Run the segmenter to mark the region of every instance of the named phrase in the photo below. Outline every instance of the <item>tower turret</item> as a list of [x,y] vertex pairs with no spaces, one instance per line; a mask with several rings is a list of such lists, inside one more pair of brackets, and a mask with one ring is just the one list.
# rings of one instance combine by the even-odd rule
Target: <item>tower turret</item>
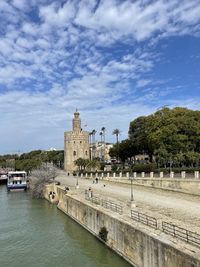
[[81,121],[79,116],[80,114],[76,108],[76,112],[74,113],[73,124],[73,131],[76,132],[80,132],[81,130]]

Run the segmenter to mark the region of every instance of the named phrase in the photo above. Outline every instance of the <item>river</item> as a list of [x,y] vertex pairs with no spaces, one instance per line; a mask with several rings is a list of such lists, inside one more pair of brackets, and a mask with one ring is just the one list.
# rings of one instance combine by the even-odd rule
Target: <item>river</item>
[[0,184],[0,266],[3,267],[129,267],[131,266],[109,249],[84,229],[56,208],[56,206],[50,204],[45,200],[37,200],[31,198],[29,192],[13,192],[7,193],[6,186]]

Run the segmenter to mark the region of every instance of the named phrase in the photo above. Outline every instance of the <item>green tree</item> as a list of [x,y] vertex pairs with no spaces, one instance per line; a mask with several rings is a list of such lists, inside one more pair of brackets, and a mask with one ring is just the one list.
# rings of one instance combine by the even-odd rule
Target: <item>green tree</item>
[[[164,108],[148,116],[143,116],[136,119],[130,123],[129,132],[129,139],[133,141],[136,145],[138,153],[147,153],[152,161],[154,156],[156,157],[156,161],[163,165],[169,164],[182,165],[183,163],[189,166],[196,166],[199,161],[196,153],[200,153],[200,111],[195,111],[179,107],[177,107],[172,109]],[[185,155],[183,161],[183,154]],[[191,160],[188,160],[190,156]]]

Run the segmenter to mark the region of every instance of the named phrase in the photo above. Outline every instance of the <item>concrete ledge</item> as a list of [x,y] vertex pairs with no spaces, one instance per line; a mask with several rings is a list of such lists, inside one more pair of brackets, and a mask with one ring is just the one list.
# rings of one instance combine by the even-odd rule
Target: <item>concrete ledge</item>
[[[155,230],[136,222],[128,220],[123,215],[119,215],[94,204],[89,203],[75,194],[65,194],[61,187],[55,187],[56,193],[59,200],[58,208],[61,210],[86,229],[98,238],[98,235],[101,227],[105,226],[108,231],[108,240],[106,244],[108,246],[134,266],[137,267],[200,267],[200,252],[199,248],[191,246],[184,242],[176,239],[165,234],[159,230]],[[47,192],[49,189],[47,186]]]

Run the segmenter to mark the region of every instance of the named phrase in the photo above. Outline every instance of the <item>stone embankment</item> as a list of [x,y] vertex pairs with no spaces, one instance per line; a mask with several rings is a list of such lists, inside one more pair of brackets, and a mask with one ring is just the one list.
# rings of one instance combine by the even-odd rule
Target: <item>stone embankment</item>
[[[94,235],[99,238],[99,234],[104,226],[108,232],[106,245],[108,246],[136,267],[200,267],[200,250],[197,243],[197,246],[192,245],[180,239],[171,236],[163,231],[155,225],[153,220],[149,224],[139,221],[139,222],[130,217],[131,207],[122,207],[113,203],[109,204],[97,197],[92,200],[88,195],[84,196],[84,194],[78,190],[71,191],[66,193],[61,186],[51,185],[46,187],[45,198],[52,202],[58,203],[57,207],[69,216]],[[51,200],[50,192],[55,192],[55,197]]]

